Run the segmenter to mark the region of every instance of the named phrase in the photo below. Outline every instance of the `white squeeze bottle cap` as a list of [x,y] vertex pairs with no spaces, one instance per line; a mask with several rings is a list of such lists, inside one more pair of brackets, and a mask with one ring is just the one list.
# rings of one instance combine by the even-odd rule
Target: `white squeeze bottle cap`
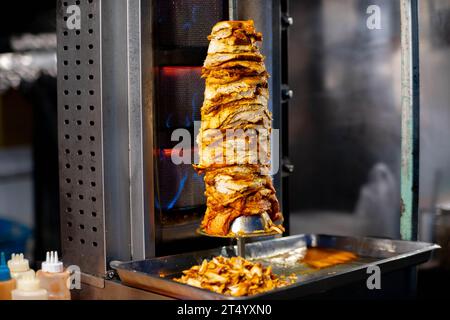
[[35,277],[33,272],[32,274],[27,274],[22,276],[17,279],[17,289],[23,291],[35,291],[40,290],[40,280]]
[[47,252],[46,255],[46,261],[42,263],[42,264],[41,268],[43,272],[54,273],[58,273],[63,272],[63,262],[58,260],[58,255],[57,251],[53,251],[51,252]]
[[11,273],[16,273],[25,272],[29,270],[30,270],[29,265],[29,260],[25,259],[23,254],[15,254],[13,253],[10,260],[7,262],[9,270],[10,268]]

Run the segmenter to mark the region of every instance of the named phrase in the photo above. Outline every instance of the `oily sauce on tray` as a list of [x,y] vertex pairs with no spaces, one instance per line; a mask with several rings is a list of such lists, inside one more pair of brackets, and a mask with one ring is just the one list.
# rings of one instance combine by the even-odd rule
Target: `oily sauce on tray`
[[350,252],[346,251],[342,251],[334,249],[324,248],[314,248],[308,248],[305,256],[301,262],[304,263],[313,268],[320,269],[340,264],[347,263],[356,259],[358,259],[356,255]]

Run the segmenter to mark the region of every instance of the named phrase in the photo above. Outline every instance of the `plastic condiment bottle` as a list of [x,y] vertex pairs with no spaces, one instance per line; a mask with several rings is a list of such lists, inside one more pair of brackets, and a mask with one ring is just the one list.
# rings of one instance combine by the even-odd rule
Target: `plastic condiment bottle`
[[56,251],[52,252],[47,252],[46,257],[46,261],[42,263],[41,269],[37,273],[37,277],[41,282],[41,287],[47,290],[48,294],[49,300],[70,300],[71,296],[70,291],[67,285],[69,281],[70,273],[64,270],[62,261],[58,261],[58,255]]
[[15,279],[11,278],[10,271],[6,264],[6,262],[4,252],[1,252],[0,263],[0,300],[11,300],[11,292],[15,289],[16,285],[16,283]]
[[40,287],[40,281],[32,273],[28,273],[19,277],[17,280],[17,289],[12,291],[12,300],[48,300],[48,295],[47,290]]
[[8,267],[10,271],[11,275],[12,278],[16,279],[20,276],[28,274],[33,274],[34,276],[34,271],[29,268],[29,262],[26,258],[25,260],[23,254],[12,254],[11,258],[8,262]]

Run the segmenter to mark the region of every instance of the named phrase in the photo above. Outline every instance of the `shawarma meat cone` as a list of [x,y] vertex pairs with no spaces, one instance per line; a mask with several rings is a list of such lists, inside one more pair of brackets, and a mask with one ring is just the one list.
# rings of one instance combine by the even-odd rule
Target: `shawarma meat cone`
[[[207,209],[202,222],[202,228],[208,235],[225,236],[229,234],[232,222],[240,216],[259,215],[265,213],[272,219],[268,226],[274,226],[273,222],[282,220],[282,215],[270,175],[270,152],[271,114],[268,108],[269,91],[268,86],[268,74],[265,67],[264,59],[256,43],[262,40],[262,34],[255,30],[253,20],[247,21],[223,21],[215,24],[209,37],[210,43],[206,60],[202,69],[202,76],[206,82],[204,102],[201,111],[202,124],[197,138],[200,159],[199,164],[195,166],[196,170],[205,174]],[[278,226],[274,229],[283,231],[282,226]]]

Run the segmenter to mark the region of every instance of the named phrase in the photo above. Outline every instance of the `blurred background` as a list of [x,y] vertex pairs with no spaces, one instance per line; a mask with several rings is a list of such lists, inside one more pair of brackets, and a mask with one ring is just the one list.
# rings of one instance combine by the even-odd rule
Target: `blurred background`
[[56,96],[56,38],[55,1],[44,0],[39,2],[11,1],[2,6],[0,13],[0,249],[6,253],[24,251],[32,258],[42,259],[45,250],[51,248],[59,249],[59,231],[57,123]]
[[[291,233],[321,233],[399,238],[400,204],[400,21],[399,2],[390,0],[304,0],[290,2],[294,24],[290,30],[289,54],[290,84],[295,96],[289,104],[291,162],[296,166],[289,183]],[[2,6],[0,13],[0,251],[26,251],[29,257],[40,260],[47,249],[59,249],[58,151],[57,144],[55,0],[30,2],[17,0]],[[421,148],[420,161],[420,240],[439,243],[443,248],[435,259],[420,269],[419,294],[430,295],[436,282],[449,280],[450,254],[450,94],[450,0],[421,0],[420,5]],[[366,8],[374,4],[381,8],[381,30],[368,30]]]

